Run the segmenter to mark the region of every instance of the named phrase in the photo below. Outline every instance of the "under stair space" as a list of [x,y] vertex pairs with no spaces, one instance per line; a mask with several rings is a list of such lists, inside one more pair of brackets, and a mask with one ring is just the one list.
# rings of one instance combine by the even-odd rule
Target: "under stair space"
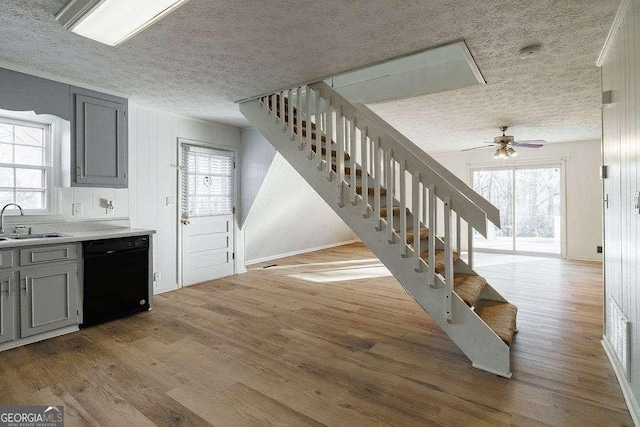
[[[239,109],[372,251],[423,309],[430,314],[472,362],[473,366],[505,377],[510,377],[510,350],[516,331],[517,308],[508,302],[482,277],[473,270],[473,249],[471,237],[475,231],[486,236],[488,222],[500,226],[498,210],[482,197],[363,105],[350,103],[325,83],[321,82],[278,92],[242,103]],[[468,253],[467,263],[459,257],[462,250]]]

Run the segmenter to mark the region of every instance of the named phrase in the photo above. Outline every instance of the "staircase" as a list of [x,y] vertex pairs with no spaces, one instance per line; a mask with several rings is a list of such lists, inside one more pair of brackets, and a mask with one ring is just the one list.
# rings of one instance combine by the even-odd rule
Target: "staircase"
[[[349,102],[324,82],[288,89],[241,103],[239,109],[348,225],[391,272],[404,288],[439,325],[472,362],[475,367],[510,379],[510,349],[516,329],[516,307],[510,304],[473,269],[472,235],[475,230],[486,237],[488,220],[499,227],[499,211],[486,200],[365,106]],[[460,258],[463,240],[467,243],[467,262]]]

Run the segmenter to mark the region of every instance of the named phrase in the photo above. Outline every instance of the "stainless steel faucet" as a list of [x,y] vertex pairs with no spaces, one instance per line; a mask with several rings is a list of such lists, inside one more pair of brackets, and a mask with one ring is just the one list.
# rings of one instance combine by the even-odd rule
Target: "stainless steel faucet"
[[18,204],[14,203],[9,203],[4,206],[0,212],[0,234],[5,234],[4,227],[4,214],[7,207],[12,206],[16,206],[20,211],[20,215],[23,216],[24,214],[22,208]]

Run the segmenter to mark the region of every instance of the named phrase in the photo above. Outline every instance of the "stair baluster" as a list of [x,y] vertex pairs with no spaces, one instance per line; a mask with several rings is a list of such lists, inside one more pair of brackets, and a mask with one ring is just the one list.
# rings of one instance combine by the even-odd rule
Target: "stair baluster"
[[399,174],[400,210],[400,224],[401,252],[401,256],[406,257],[407,255],[407,205],[406,201],[407,195],[406,180],[406,161],[403,159],[398,161],[399,167]]
[[461,220],[460,215],[456,213],[455,215],[456,219],[456,249],[459,254],[463,253],[462,252],[461,241]]
[[[332,104],[331,99],[327,99],[326,116],[326,123],[327,125],[325,147],[326,145],[326,172],[328,181],[332,181],[332,169],[331,152],[332,150],[330,142],[334,140],[333,133],[334,126],[333,125],[334,121],[333,108]],[[320,148],[317,149],[321,156],[322,152]],[[321,147],[320,143],[317,147]]]
[[[309,86],[307,86],[305,92],[305,111],[306,133],[306,140],[305,151],[307,158],[311,158],[311,147],[313,142],[312,133],[311,110],[311,102],[312,92]],[[322,139],[318,129],[317,128],[315,133],[316,137],[316,145],[318,141]]]
[[467,263],[472,270],[474,267],[474,263],[473,242],[473,235],[474,233],[473,228],[471,224],[467,224],[468,231],[467,234],[468,247],[467,250]]
[[[356,157],[357,149],[356,126],[356,122],[355,118],[350,121],[350,133],[349,131],[350,139],[350,150],[351,156],[349,160],[350,179],[349,188],[350,186],[351,203],[353,206],[357,206],[357,195],[356,191],[357,179],[357,172]],[[361,159],[360,163],[364,163]],[[363,188],[367,188],[367,187],[363,185]],[[362,159],[362,152],[360,157]]]
[[[319,92],[316,92],[316,124],[318,135],[323,135],[321,134],[329,135],[326,131],[325,112],[324,113],[325,104],[322,99]],[[323,164],[321,152],[320,148],[322,145],[322,138],[317,136],[316,141],[316,151],[317,167],[318,171],[322,171]],[[327,136],[326,139],[330,139]]]
[[[364,218],[369,218],[369,196],[368,191],[363,191],[368,188],[368,181],[370,166],[369,168],[368,149],[369,145],[368,143],[367,128],[365,127],[360,131],[361,141],[361,160],[362,168],[361,185],[363,189],[362,194],[362,214]],[[355,184],[354,189],[355,191]]]
[[336,179],[338,203],[339,206],[344,206],[342,190],[342,185],[345,176],[344,171],[345,143],[345,119],[343,116],[341,107],[336,109],[336,122],[337,144],[336,171],[337,179]]
[[[380,153],[380,141],[379,137],[374,139],[374,149],[373,158],[375,171],[374,176],[374,213],[376,220],[376,231],[382,231],[381,204],[381,165],[382,161]],[[362,192],[368,191],[368,188],[363,188]]]
[[393,208],[394,199],[393,195],[395,186],[394,185],[394,161],[392,161],[392,154],[391,150],[384,150],[384,156],[385,160],[384,167],[385,185],[386,189],[387,227],[387,239],[388,243],[393,244],[394,242],[394,231]]
[[413,245],[414,271],[421,272],[422,268],[422,261],[420,256],[421,252],[421,244],[420,221],[421,217],[420,212],[420,174],[417,170],[412,173],[412,202],[413,224],[413,240],[412,247]]
[[430,287],[435,288],[437,287],[435,267],[435,238],[437,231],[437,200],[435,192],[435,188],[432,183],[429,187],[429,201],[428,205],[429,211],[429,220],[428,225],[430,236],[428,243],[429,248],[428,251],[428,264],[429,268],[428,281]]
[[453,323],[453,310],[452,306],[453,280],[454,275],[453,270],[453,247],[452,224],[452,219],[451,201],[450,197],[446,197],[444,203],[444,214],[445,228],[444,232],[445,254],[445,293],[446,317],[448,322]]

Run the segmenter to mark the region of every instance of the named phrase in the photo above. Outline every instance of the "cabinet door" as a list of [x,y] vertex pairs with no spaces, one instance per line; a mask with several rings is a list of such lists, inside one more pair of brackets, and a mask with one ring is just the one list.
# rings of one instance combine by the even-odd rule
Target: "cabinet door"
[[74,93],[75,114],[74,121],[75,170],[71,171],[74,176],[74,186],[80,186],[123,188],[127,187],[127,147],[126,100],[97,93]]
[[15,322],[15,305],[17,292],[17,288],[15,286],[14,273],[4,273],[0,275],[0,343],[10,341],[16,339]]
[[44,267],[27,268],[20,271],[20,301],[21,337],[26,337],[68,326],[78,324],[78,289],[77,264],[65,264],[61,265],[52,265]]

